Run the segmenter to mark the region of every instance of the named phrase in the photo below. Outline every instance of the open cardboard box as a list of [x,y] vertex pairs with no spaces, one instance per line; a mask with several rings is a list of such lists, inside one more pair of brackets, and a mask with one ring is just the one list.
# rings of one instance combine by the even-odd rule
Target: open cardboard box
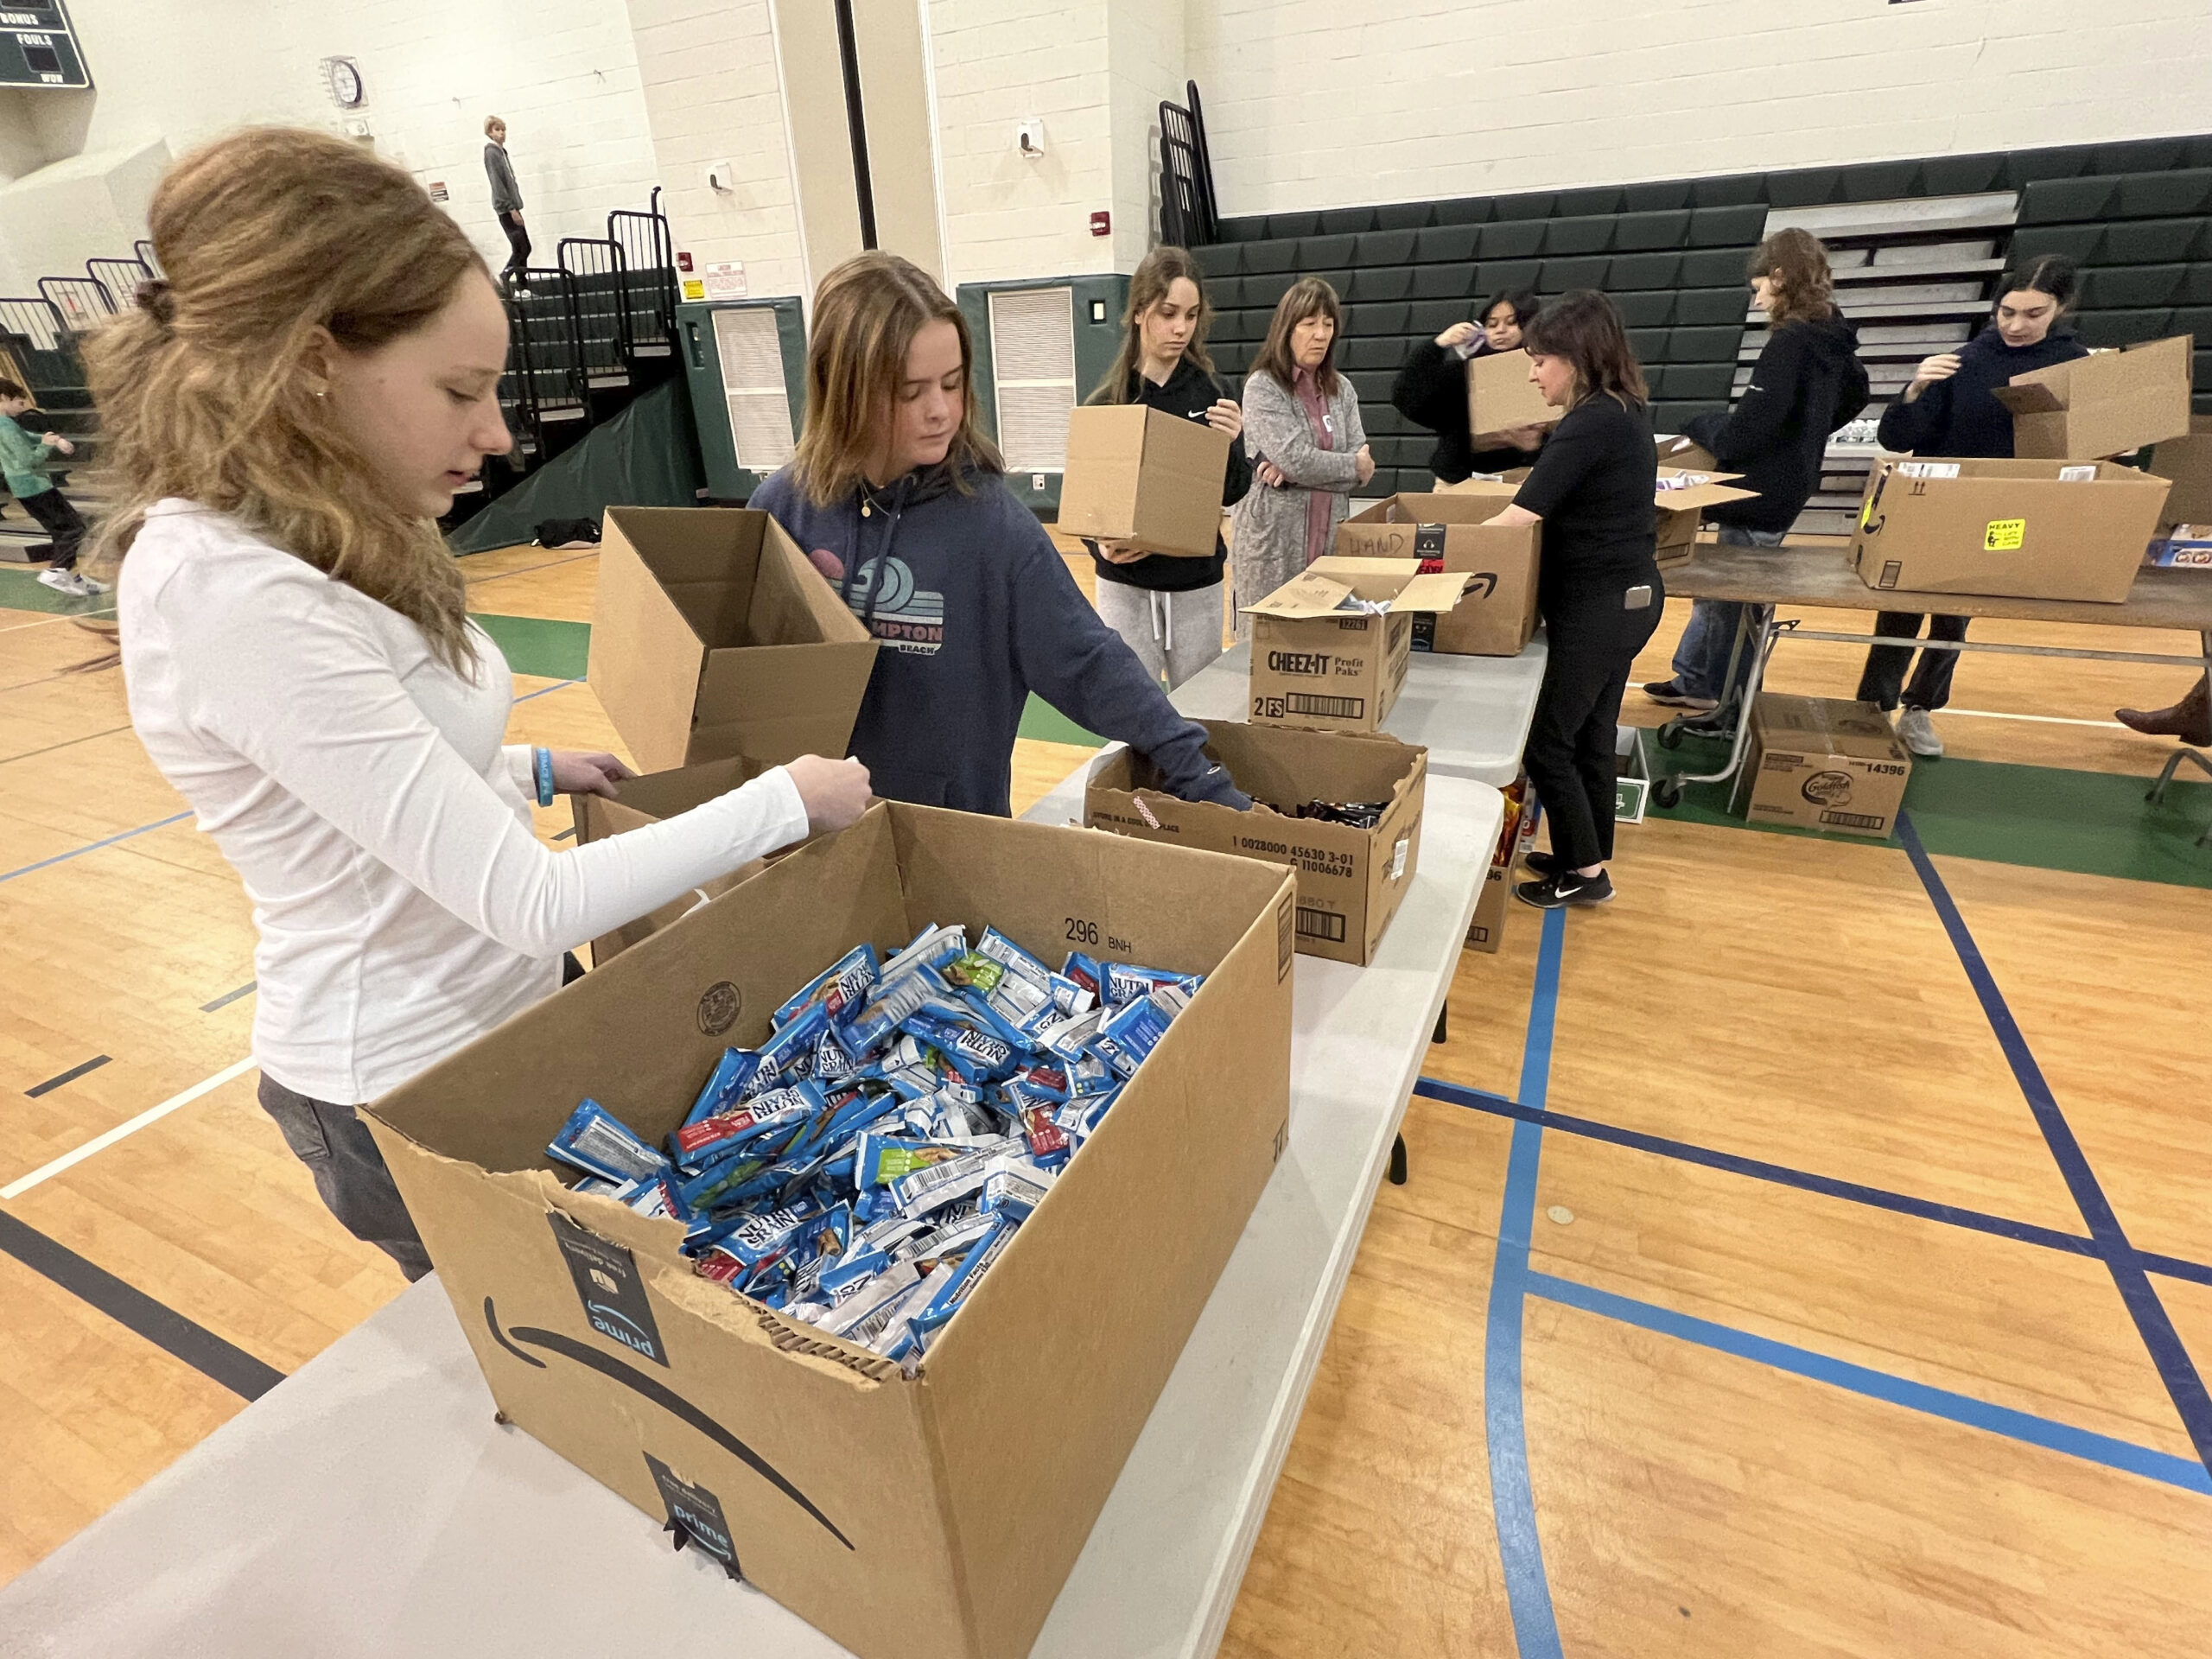
[[[695,1537],[760,1589],[864,1659],[1017,1659],[1029,1649],[1287,1141],[1295,881],[1279,866],[1087,832],[887,803],[678,921],[364,1109],[503,1414],[660,1522],[680,1511]],[[543,1149],[582,1096],[594,1098],[655,1142],[676,1128],[726,1045],[757,1045],[780,1001],[861,940],[896,950],[928,923],[991,924],[1054,963],[1075,944],[1088,951],[1210,977],[913,1373],[697,1278],[677,1250],[683,1228],[569,1189]]]
[[1700,521],[1711,508],[1726,502],[1756,499],[1758,492],[1732,486],[1726,481],[1742,475],[1727,472],[1661,467],[1657,474],[1659,486],[1656,493],[1656,561],[1662,566],[1687,562],[1692,556]]
[[1878,703],[1761,692],[1755,702],[1751,744],[1736,792],[1740,799],[1748,784],[1747,821],[1885,838],[1892,832],[1910,778],[1912,761]]
[[[1297,871],[1296,945],[1299,952],[1363,966],[1370,960],[1416,872],[1425,794],[1427,750],[1382,734],[1326,732],[1202,720],[1209,735],[1205,751],[1256,804],[1248,813],[1211,804],[1185,802],[1164,791],[1154,766],[1124,747],[1095,763],[1086,785],[1086,823],[1141,839],[1288,863]],[[1287,815],[1300,804],[1314,800],[1388,804],[1373,829]]]
[[2107,458],[2186,435],[2190,428],[2193,337],[2183,335],[2104,351],[2016,377],[1993,393],[2013,415],[2014,454],[2018,459],[2088,460]]
[[[614,799],[585,792],[569,796],[577,844],[581,846],[677,816],[737,788],[770,769],[766,764],[736,757],[635,778],[620,785]],[[592,943],[594,967],[603,966],[618,954],[766,868],[767,860],[755,860],[651,912],[595,938]]]
[[1533,837],[1536,816],[1526,805],[1530,786],[1525,774],[1503,791],[1504,817],[1465,942],[1465,948],[1493,955],[1499,950],[1513,906],[1512,889],[1516,865]]
[[772,766],[809,753],[842,757],[874,665],[878,645],[782,528],[766,512],[749,510],[616,507],[604,516],[588,681],[642,771],[651,772],[741,753]]
[[1910,460],[1884,456],[1872,469],[1849,558],[1866,586],[1874,589],[2118,603],[2125,601],[2156,530],[2169,486],[2167,480],[2108,461],[2072,463],[2032,460]]
[[1473,489],[1472,481],[1440,493],[1397,493],[1350,517],[1338,527],[1335,546],[1339,556],[1420,560],[1420,569],[1467,574],[1472,578],[1465,594],[1454,610],[1414,626],[1412,649],[1447,654],[1515,656],[1527,645],[1535,628],[1542,525],[1489,526],[1484,524],[1511,500],[1512,487],[1491,483],[1485,493]]
[[[1316,559],[1303,573],[1243,611],[1253,618],[1249,677],[1250,719],[1255,722],[1352,731],[1377,731],[1404,687],[1414,613],[1450,613],[1472,582],[1469,573],[1419,574],[1420,566],[1403,559],[1330,558]],[[1383,606],[1378,613],[1346,607],[1354,598]]]
[[1524,348],[1505,353],[1487,353],[1466,359],[1466,380],[1471,432],[1474,447],[1480,449],[1508,430],[1518,428],[1548,428],[1562,419],[1566,410],[1549,405],[1529,378],[1529,357]]
[[1190,557],[1210,557],[1217,551],[1230,437],[1212,427],[1143,405],[1085,405],[1071,410],[1057,526],[1065,535],[1122,542],[1147,552]]

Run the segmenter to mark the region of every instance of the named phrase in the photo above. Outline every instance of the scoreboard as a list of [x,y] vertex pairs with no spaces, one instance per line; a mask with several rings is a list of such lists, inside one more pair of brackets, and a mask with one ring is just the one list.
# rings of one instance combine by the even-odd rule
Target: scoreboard
[[88,88],[92,83],[61,0],[0,0],[0,86]]

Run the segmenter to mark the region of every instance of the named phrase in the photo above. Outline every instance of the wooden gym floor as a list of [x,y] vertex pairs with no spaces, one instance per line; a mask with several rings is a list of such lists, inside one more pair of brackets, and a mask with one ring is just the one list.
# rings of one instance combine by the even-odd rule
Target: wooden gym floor
[[[2171,702],[2187,676],[2138,666],[1968,656],[1942,730],[1952,755],[1915,778],[1927,850],[1744,830],[1708,801],[1621,832],[1615,905],[1567,918],[1516,912],[1499,954],[1463,957],[1428,1084],[1409,1109],[1410,1183],[1382,1191],[1222,1651],[1240,1659],[1402,1655],[2177,1656],[2201,1652],[2212,1589],[2212,1416],[2196,1367],[2212,1363],[2212,1079],[2202,1056],[2212,958],[2212,855],[2188,844],[2212,812],[2212,786],[2183,785],[2156,812],[2139,796],[2168,748],[2111,725],[2114,703]],[[396,1270],[336,1227],[252,1097],[251,917],[240,887],[139,750],[99,625],[14,569],[0,572],[0,957],[10,991],[0,1033],[0,1580],[26,1568],[403,1288]],[[614,745],[582,672],[596,556],[520,548],[467,560],[473,597],[517,665],[516,741]],[[1083,734],[1042,710],[1016,757],[1018,807],[1084,759]],[[1847,646],[1785,645],[1772,677],[1781,689],[1847,695],[1858,662]],[[1663,677],[1679,603],[1637,677]],[[2193,640],[2113,632],[2113,644],[2183,652]],[[1976,638],[2030,639],[2037,630],[1978,624]],[[1632,691],[1628,719],[1662,717]]]

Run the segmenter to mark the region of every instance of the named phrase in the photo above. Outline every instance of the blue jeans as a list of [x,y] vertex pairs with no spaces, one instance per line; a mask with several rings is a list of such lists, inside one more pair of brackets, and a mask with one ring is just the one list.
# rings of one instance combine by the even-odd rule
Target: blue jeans
[[[1675,681],[1689,696],[1725,701],[1723,685],[1746,604],[1740,601],[1697,599],[1672,661]],[[1756,531],[1725,524],[1719,527],[1719,540],[1723,545],[1771,548],[1781,544],[1785,532]],[[1753,641],[1747,641],[1732,679],[1726,687],[1726,693],[1740,693],[1750,675]],[[1770,618],[1771,606],[1751,605],[1754,635]]]

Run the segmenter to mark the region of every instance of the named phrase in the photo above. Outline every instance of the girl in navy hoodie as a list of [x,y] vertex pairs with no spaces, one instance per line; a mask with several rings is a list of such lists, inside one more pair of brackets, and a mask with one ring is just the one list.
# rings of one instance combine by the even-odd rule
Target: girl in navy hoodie
[[[2057,254],[2035,256],[2004,277],[1991,323],[1957,352],[1936,354],[1922,361],[1904,395],[1885,410],[1877,434],[1883,448],[1927,457],[2012,457],[2012,417],[1993,392],[2018,375],[2085,357],[2086,347],[2056,327],[2075,297],[2078,276],[2074,261]],[[1891,710],[1902,703],[1897,734],[1915,754],[1933,758],[1944,753],[1929,712],[1947,706],[1958,652],[1923,651],[1909,685],[1904,682],[1910,646],[1878,645],[1871,647],[1856,696]],[[1897,639],[1917,637],[1922,614],[1885,611],[1877,617],[1876,633]],[[1967,617],[1939,614],[1932,619],[1929,639],[1958,642],[1967,636]]]
[[795,458],[753,496],[802,546],[882,645],[854,728],[850,752],[867,766],[880,798],[1003,816],[1010,814],[1011,754],[1031,690],[1080,725],[1148,756],[1176,796],[1246,808],[1250,803],[1204,753],[1205,730],[1176,713],[1158,684],[1085,599],[1041,525],[1003,485],[1001,457],[976,425],[970,338],[960,311],[923,270],[895,255],[868,252],[836,267],[817,291],[809,352],[806,421]]

